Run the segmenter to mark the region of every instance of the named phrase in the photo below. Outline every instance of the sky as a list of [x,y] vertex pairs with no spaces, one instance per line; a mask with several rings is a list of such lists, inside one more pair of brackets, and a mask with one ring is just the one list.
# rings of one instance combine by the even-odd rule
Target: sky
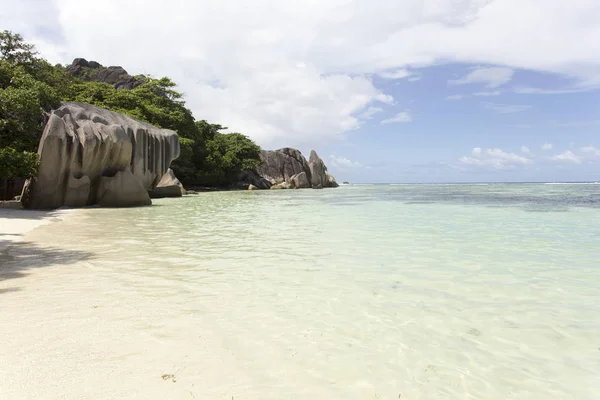
[[315,148],[337,180],[358,183],[600,181],[600,3],[596,0],[259,0],[18,0],[0,0],[0,28],[20,33],[51,62],[67,64],[77,57],[123,67],[130,73],[169,77],[176,81],[195,117],[228,126],[231,131],[245,133],[265,149],[296,147],[306,155]]

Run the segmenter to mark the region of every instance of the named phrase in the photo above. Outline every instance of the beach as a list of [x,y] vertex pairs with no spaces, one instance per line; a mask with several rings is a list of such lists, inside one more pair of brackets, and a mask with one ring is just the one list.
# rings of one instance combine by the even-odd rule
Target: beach
[[364,186],[352,185],[329,191],[222,192],[155,201],[152,207],[123,209],[95,208],[44,213],[0,209],[3,247],[0,264],[0,398],[13,399],[379,399],[593,399],[600,388],[599,326],[597,253],[599,210],[594,187],[555,185],[452,185]]

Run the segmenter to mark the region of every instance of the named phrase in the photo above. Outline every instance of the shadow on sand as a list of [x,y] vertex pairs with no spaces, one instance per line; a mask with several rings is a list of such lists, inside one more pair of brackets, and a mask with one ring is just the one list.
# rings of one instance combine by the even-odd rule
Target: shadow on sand
[[[29,210],[23,209],[20,202],[16,202],[12,201],[8,202],[3,200],[0,204],[0,219],[30,219],[37,220],[53,216],[56,212],[56,210]],[[0,234],[1,232],[1,226],[0,228]]]
[[[63,264],[72,264],[91,257],[92,253],[88,252],[63,249],[45,246],[39,246],[30,242],[20,242],[11,244],[4,240],[0,239],[0,248],[9,245],[6,249],[0,253],[0,283],[7,280],[21,278],[27,275],[29,270]],[[10,292],[18,291],[20,288],[0,288],[0,294]]]

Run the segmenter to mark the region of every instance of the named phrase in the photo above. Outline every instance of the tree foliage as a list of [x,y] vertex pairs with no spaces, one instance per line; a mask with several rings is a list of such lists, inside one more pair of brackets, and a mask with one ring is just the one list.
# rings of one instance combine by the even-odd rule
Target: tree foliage
[[22,151],[18,151],[10,147],[0,147],[0,179],[7,179],[16,177],[29,178],[36,175],[39,164],[39,157],[37,153]]
[[117,89],[108,83],[83,81],[72,76],[60,65],[53,66],[39,57],[33,45],[26,43],[20,35],[5,31],[0,33],[0,149],[2,153],[0,160],[0,171],[5,174],[29,175],[37,165],[37,158],[30,156],[37,148],[45,118],[45,113],[59,105],[61,101],[79,101],[125,114],[159,127],[176,131],[180,135],[181,155],[171,166],[183,184],[220,186],[232,183],[241,171],[255,168],[260,162],[259,156],[260,148],[247,137],[238,133],[224,134],[225,127],[202,120],[196,121],[192,113],[186,106],[181,93],[176,90],[176,83],[165,77],[158,79],[147,76],[141,77],[145,82],[131,90]]

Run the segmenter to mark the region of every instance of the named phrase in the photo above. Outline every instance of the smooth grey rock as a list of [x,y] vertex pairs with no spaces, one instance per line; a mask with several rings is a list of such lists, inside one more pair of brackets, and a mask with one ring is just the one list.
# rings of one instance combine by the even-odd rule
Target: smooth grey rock
[[67,185],[67,190],[65,194],[64,205],[68,207],[81,207],[86,206],[90,197],[91,183],[90,178],[86,175],[84,175],[79,178],[75,178],[74,176],[70,176]]
[[250,185],[252,185],[259,189],[268,189],[272,186],[271,182],[262,176],[258,175],[256,171],[242,171],[238,176],[237,181],[230,187],[237,189],[246,189]]
[[144,79],[139,79],[133,76],[129,75],[125,69],[119,66],[115,66],[103,67],[100,63],[93,61],[88,61],[82,58],[76,58],[71,65],[67,68],[67,72],[74,76],[86,81],[104,82],[112,85],[117,89],[125,89],[130,90],[140,85],[145,82]]
[[154,189],[149,190],[149,194],[151,198],[178,197],[180,197],[184,195],[186,191],[181,183],[177,178],[171,168],[169,168]]
[[289,182],[292,177],[304,171],[310,181],[310,169],[308,163],[300,151],[292,148],[284,148],[282,149],[269,151],[265,150],[261,151],[260,156],[262,163],[257,169],[257,174],[271,182],[271,184],[278,184],[284,182]]
[[[38,176],[27,182],[23,191],[22,203],[25,208],[42,209],[52,209],[67,205],[74,206],[100,204],[96,199],[101,193],[103,197],[102,203],[114,206],[126,206],[134,204],[146,204],[149,199],[147,191],[155,188],[169,168],[171,162],[179,156],[180,151],[179,140],[176,132],[158,128],[124,115],[83,103],[74,103],[68,102],[52,112],[44,129],[38,151],[40,155],[40,164]],[[119,190],[115,183],[108,184],[104,177],[116,177],[120,171],[129,173],[112,181],[126,185]],[[140,184],[133,186],[134,180]]]
[[309,165],[312,177],[310,181],[313,188],[337,187],[339,186],[332,175],[328,173],[326,165],[323,161],[314,150],[312,150],[309,159]]
[[152,204],[151,200],[147,192],[140,182],[129,170],[117,172],[114,176],[110,177],[104,176],[100,178],[97,193],[97,204],[101,206],[110,207],[124,207],[147,206]]
[[300,173],[293,176],[290,180],[290,182],[293,188],[297,189],[306,188],[310,188],[311,186],[306,173],[304,171]]
[[271,186],[270,190],[284,189],[288,189],[292,188],[291,184],[288,182],[282,182]]

